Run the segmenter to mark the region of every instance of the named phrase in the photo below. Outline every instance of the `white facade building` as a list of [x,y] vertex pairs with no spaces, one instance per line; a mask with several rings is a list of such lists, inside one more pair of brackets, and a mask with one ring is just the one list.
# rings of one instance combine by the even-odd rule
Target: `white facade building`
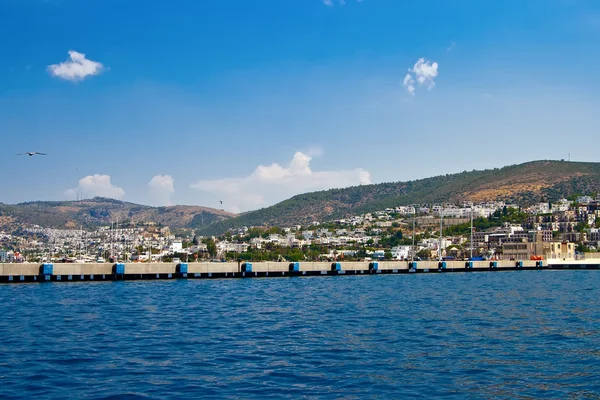
[[405,245],[401,246],[398,246],[391,248],[392,258],[399,260],[405,260],[410,258],[411,256],[411,246]]
[[181,241],[173,241],[169,249],[172,253],[177,253],[182,252],[183,248],[182,243]]

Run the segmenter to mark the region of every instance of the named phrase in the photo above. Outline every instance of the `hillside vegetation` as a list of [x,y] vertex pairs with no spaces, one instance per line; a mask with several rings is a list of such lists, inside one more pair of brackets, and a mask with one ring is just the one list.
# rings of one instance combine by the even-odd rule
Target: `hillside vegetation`
[[13,230],[18,227],[28,225],[39,225],[43,227],[62,228],[93,228],[98,226],[107,225],[119,219],[121,224],[128,223],[151,222],[168,226],[173,229],[188,228],[200,228],[236,216],[225,211],[205,207],[191,206],[180,206],[154,207],[125,202],[112,199],[97,197],[89,200],[49,202],[30,202],[13,205],[0,204],[0,229]]
[[400,205],[449,202],[460,203],[467,201],[481,202],[488,201],[504,201],[525,206],[542,200],[551,201],[577,193],[591,193],[600,192],[600,163],[567,162],[561,161],[535,161],[527,163],[489,170],[465,172],[445,175],[413,181],[367,185],[309,193],[298,195],[270,207],[242,214],[235,218],[228,219],[211,225],[201,230],[202,234],[219,234],[231,228],[237,228],[245,226],[287,226],[340,218]]

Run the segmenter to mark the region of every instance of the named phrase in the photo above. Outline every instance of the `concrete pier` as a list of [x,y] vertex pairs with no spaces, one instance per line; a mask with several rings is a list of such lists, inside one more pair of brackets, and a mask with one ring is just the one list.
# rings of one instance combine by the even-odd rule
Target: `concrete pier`
[[71,263],[49,264],[0,264],[0,283],[92,281],[121,280],[183,279],[245,278],[268,277],[317,276],[399,274],[426,273],[523,271],[532,270],[591,269],[600,270],[600,260],[565,261],[549,260],[540,261],[518,260],[516,261],[443,261],[420,261],[413,263],[406,261],[378,261],[375,268],[373,262],[301,262],[297,263],[283,262],[253,262],[246,265],[230,262],[190,263],[127,263],[123,264],[97,263],[75,264]]

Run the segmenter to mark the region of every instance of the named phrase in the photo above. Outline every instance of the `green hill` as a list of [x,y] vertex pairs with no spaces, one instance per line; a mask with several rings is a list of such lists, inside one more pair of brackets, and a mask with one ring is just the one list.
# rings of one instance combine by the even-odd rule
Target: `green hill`
[[334,219],[383,209],[400,205],[449,202],[460,203],[467,201],[481,202],[498,200],[527,205],[543,200],[552,201],[578,193],[593,193],[600,192],[600,163],[569,162],[561,161],[535,161],[522,164],[487,170],[466,172],[439,176],[407,182],[385,183],[316,192],[298,195],[270,207],[242,214],[235,218],[229,219],[211,225],[201,230],[202,234],[220,234],[231,228],[239,228],[245,226],[287,226]]
[[12,231],[20,227],[28,225],[66,229],[79,227],[90,228],[110,224],[118,219],[122,223],[152,222],[168,226],[173,229],[205,227],[213,223],[230,218],[236,215],[222,210],[196,206],[182,206],[154,207],[125,202],[112,199],[96,197],[92,199],[76,201],[43,201],[30,202],[13,205],[0,204],[0,230]]

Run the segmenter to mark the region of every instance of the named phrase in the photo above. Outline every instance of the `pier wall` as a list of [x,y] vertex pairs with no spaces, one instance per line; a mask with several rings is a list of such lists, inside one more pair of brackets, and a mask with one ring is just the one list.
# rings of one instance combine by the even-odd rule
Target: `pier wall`
[[600,269],[600,260],[587,260],[545,260],[541,262],[528,260],[519,261],[447,261],[443,262],[433,261],[414,261],[348,262],[302,262],[298,263],[282,262],[250,262],[244,267],[244,263],[230,262],[204,262],[183,264],[167,263],[129,263],[120,265],[107,263],[92,263],[80,264],[68,263],[52,264],[45,270],[42,265],[18,263],[0,264],[0,282],[72,281],[142,279],[202,278],[290,276],[373,274],[419,273],[432,272],[460,272],[557,269]]

